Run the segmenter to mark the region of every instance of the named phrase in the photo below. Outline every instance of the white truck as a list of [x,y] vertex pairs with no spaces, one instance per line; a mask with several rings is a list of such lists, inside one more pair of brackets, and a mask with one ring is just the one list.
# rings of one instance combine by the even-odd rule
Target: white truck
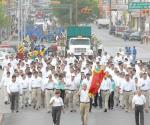
[[110,24],[110,20],[108,19],[98,19],[97,22],[96,22],[99,29],[103,28],[107,28],[108,29]]
[[75,56],[79,56],[83,54],[86,55],[93,55],[93,53],[91,41],[91,27],[87,26],[70,26],[72,27],[68,27],[67,30],[67,43],[66,50],[67,54],[69,53],[71,54],[72,52]]

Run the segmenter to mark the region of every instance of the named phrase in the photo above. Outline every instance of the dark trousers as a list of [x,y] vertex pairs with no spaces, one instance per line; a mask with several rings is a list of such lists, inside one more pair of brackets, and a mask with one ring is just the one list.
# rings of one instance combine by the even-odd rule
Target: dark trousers
[[109,109],[112,109],[114,106],[114,92],[111,92],[109,98]]
[[97,100],[98,98],[98,93],[97,93],[94,98],[94,102],[93,106],[98,106]]
[[98,49],[98,56],[101,56],[102,54],[102,49]]
[[60,96],[63,100],[64,103],[65,95],[65,90],[59,90],[61,91],[61,95]]
[[52,107],[52,113],[53,123],[56,125],[60,125],[60,119],[62,106],[56,106]]
[[[142,105],[135,105],[135,119],[136,125],[144,125],[144,106]],[[140,115],[140,119],[139,117]],[[140,121],[140,122],[139,123],[139,121]]]
[[92,108],[93,99],[91,97],[90,100],[90,107],[89,111],[91,112]]
[[15,110],[18,111],[19,105],[19,92],[13,92],[15,93],[11,93],[10,98],[11,107],[10,107],[13,112]]
[[103,107],[102,104],[102,96],[101,91],[100,89],[99,98],[99,107],[102,108]]

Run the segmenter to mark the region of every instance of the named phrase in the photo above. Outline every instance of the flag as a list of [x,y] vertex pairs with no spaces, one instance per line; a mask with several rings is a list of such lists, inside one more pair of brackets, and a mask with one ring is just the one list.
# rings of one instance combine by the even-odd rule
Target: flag
[[101,84],[103,79],[106,75],[106,73],[102,68],[101,70],[97,68],[93,71],[93,74],[91,84],[89,91],[89,95],[91,96],[95,96],[98,91],[99,88]]

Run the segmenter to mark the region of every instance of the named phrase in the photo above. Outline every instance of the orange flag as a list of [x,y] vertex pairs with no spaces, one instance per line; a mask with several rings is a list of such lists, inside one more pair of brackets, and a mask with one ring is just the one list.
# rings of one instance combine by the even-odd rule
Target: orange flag
[[93,75],[91,85],[89,91],[89,95],[93,96],[96,95],[101,84],[103,79],[106,75],[106,72],[102,69],[103,70],[97,69],[96,68],[93,72]]

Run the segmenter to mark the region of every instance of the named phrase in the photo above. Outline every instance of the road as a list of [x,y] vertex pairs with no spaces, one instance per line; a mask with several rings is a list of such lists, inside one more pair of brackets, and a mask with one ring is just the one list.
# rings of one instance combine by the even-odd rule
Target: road
[[124,42],[124,40],[120,38],[112,36],[113,35],[109,35],[108,30],[104,29],[99,29],[95,26],[97,25],[92,24],[92,32],[97,35],[95,36],[102,41],[104,48],[104,50],[108,52],[111,56],[112,55],[116,54],[116,51],[117,53],[119,48],[124,48],[126,46],[131,47],[135,46],[137,49],[137,57],[138,59],[142,59],[144,61],[149,61],[150,59],[150,44],[140,44],[140,42],[138,41],[134,42],[136,41],[128,41]]
[[[11,114],[9,108],[9,106],[5,106],[3,103],[3,99],[1,89],[0,91],[0,112],[4,113],[5,115],[5,125],[29,125],[33,124],[38,125],[52,125],[52,121],[51,114],[49,114],[44,110],[46,109],[41,109],[38,111],[33,110],[31,107],[27,109],[22,110],[21,109],[19,113],[15,113]],[[89,125],[115,125],[134,125],[134,113],[126,113],[122,110],[118,108],[117,108],[112,111],[107,111],[109,112],[105,113],[101,110],[98,107],[97,109],[93,109],[92,113],[89,114]],[[127,45],[129,46],[133,46],[135,45],[137,47],[138,53],[137,57],[140,59],[149,60],[150,54],[150,45],[142,45],[137,42],[127,42],[125,43],[122,39],[114,37],[109,35],[107,30],[101,30],[97,29],[95,25],[92,26],[93,32],[94,33],[95,33],[98,38],[102,40],[105,50],[108,51],[109,54],[115,54],[118,50],[118,48],[123,47]],[[81,125],[80,116],[80,115],[79,111],[75,113],[70,113],[69,110],[66,110],[65,114],[62,114],[61,125]],[[145,125],[149,125],[150,121],[150,112],[149,114],[145,114]],[[0,71],[0,74],[2,74],[2,71]]]

